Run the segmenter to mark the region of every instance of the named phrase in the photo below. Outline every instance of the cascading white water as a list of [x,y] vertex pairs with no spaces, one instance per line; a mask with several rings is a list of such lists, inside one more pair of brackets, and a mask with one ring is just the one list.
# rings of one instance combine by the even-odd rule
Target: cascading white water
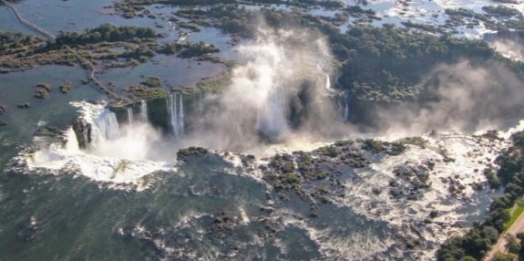
[[127,112],[128,124],[132,124],[134,120],[133,118],[133,114],[132,107],[128,107],[127,110]]
[[120,137],[120,130],[118,122],[115,113],[106,108],[105,108],[99,116],[100,117],[96,118],[92,127],[91,137],[94,144],[100,143],[108,140],[112,140]]
[[172,134],[176,137],[180,137],[180,136],[184,135],[185,124],[184,119],[184,112],[183,99],[182,95],[176,93],[170,95],[167,100],[167,107],[170,125]]
[[203,92],[200,92],[199,96],[199,100],[198,109],[200,113],[203,113],[204,111],[204,97]]
[[185,118],[184,111],[183,100],[182,95],[179,95],[179,108],[178,112],[179,112],[178,122],[179,120],[178,125],[180,129],[179,130],[180,135],[184,135],[184,116]]
[[277,83],[272,88],[270,91],[269,98],[262,110],[257,113],[257,123],[256,127],[265,134],[273,138],[279,138],[277,137],[286,133],[288,129],[288,125],[285,113],[285,109],[286,107],[283,87]]
[[65,133],[66,141],[64,149],[69,152],[72,153],[76,153],[80,151],[78,140],[75,132],[72,127],[69,127]]
[[348,121],[349,119],[349,99],[350,101],[349,93],[345,93],[344,96],[344,108],[343,121]]
[[328,91],[331,90],[331,82],[330,75],[326,73],[325,72],[326,79],[326,83],[325,87]]
[[140,121],[145,122],[149,122],[148,118],[148,114],[147,103],[146,101],[141,101],[140,117]]

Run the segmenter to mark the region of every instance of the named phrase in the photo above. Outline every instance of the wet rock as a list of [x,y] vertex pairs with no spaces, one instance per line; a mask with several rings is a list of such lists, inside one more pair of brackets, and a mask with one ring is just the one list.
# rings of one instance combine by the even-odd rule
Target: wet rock
[[209,150],[199,147],[188,147],[190,148],[180,149],[177,153],[177,159],[182,161],[186,160],[191,157],[197,156],[201,156],[209,153]]
[[72,127],[76,135],[78,141],[79,147],[83,149],[87,147],[87,145],[91,143],[91,134],[92,128],[91,124],[86,122],[84,119],[79,118],[73,122]]
[[0,105],[0,115],[2,115],[6,113],[7,113],[7,106],[5,105]]
[[381,194],[382,190],[382,189],[374,187],[372,189],[372,193],[376,195],[377,195]]
[[418,200],[423,197],[423,193],[421,190],[427,189],[432,185],[429,181],[429,174],[428,169],[424,164],[420,165],[412,162],[407,162],[404,164],[399,165],[394,168],[393,172],[399,179],[399,181],[395,180],[394,179],[390,180],[390,187],[396,188],[394,191],[392,188],[390,194],[395,197],[400,197],[400,195],[405,195],[406,199],[411,200]]
[[398,181],[394,179],[391,179],[389,182],[389,186],[392,187],[398,187],[400,185]]
[[35,97],[37,98],[44,99],[48,98],[49,95],[52,89],[48,84],[40,83],[36,85],[35,92]]
[[46,126],[44,126],[39,128],[35,131],[34,136],[38,136],[53,137],[58,137],[63,135],[63,131],[58,128],[54,127]]
[[19,157],[15,157],[9,161],[8,166],[10,169],[23,168],[27,167],[28,164],[27,163],[24,159]]
[[406,247],[409,249],[413,249],[420,245],[420,241],[415,239],[411,239],[406,241]]
[[210,227],[209,230],[210,233],[227,230],[232,230],[235,226],[239,225],[239,223],[240,219],[235,215],[231,212],[225,211],[223,212],[215,213],[213,216],[213,222]]
[[274,211],[274,208],[270,207],[266,207],[264,206],[260,208],[260,211],[264,212],[271,213]]
[[6,126],[7,124],[5,121],[1,120],[0,121],[0,126]]
[[391,197],[399,199],[397,198],[400,198],[403,194],[402,190],[398,189],[391,189],[390,192]]
[[17,105],[18,108],[23,109],[27,109],[31,107],[31,104],[27,102],[25,103],[21,103]]

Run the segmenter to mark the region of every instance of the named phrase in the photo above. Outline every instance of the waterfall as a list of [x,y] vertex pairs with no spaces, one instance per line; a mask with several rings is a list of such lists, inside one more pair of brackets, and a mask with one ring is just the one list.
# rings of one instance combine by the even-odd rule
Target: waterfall
[[92,127],[92,138],[94,144],[98,143],[103,142],[107,140],[112,140],[120,137],[120,131],[118,122],[115,113],[114,113],[107,109],[104,109],[97,119]]
[[198,109],[200,113],[203,113],[204,111],[204,99],[203,92],[200,92],[199,95]]
[[80,149],[77,137],[75,132],[73,128],[71,127],[69,128],[68,128],[65,134],[66,140],[65,146],[65,150],[69,151],[70,152],[78,152],[81,150]]
[[133,114],[132,107],[128,107],[127,110],[127,112],[128,124],[132,124],[133,122]]
[[344,94],[344,104],[343,121],[345,122],[349,121],[349,104],[350,96],[348,92],[347,92],[345,93]]
[[325,87],[328,91],[331,90],[331,82],[329,74],[325,73],[326,77],[326,83]]
[[170,95],[167,100],[167,110],[169,118],[169,122],[171,129],[172,133],[175,137],[179,137],[184,135],[185,124],[184,121],[184,111],[183,98],[181,94],[176,93]]
[[183,135],[184,133],[184,109],[182,95],[179,95],[179,111],[178,109],[179,114],[178,121],[179,119],[178,125],[180,129],[179,130],[180,135]]
[[141,101],[140,116],[140,121],[145,122],[149,122],[148,117],[147,102],[143,100]]
[[283,88],[280,84],[275,84],[270,93],[265,107],[262,112],[257,112],[257,129],[263,132],[268,136],[275,138],[285,133],[288,129],[287,120],[285,114],[285,100]]

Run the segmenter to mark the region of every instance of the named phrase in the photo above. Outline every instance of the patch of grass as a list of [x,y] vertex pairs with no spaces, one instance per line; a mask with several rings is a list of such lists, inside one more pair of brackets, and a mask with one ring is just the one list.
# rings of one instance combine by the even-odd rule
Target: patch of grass
[[507,231],[516,221],[519,217],[524,211],[524,199],[522,198],[510,209],[509,210],[510,216],[511,216],[509,221],[505,224],[504,231]]
[[205,93],[219,93],[231,84],[231,74],[228,72],[217,78],[205,79],[196,84],[196,87],[201,90]]

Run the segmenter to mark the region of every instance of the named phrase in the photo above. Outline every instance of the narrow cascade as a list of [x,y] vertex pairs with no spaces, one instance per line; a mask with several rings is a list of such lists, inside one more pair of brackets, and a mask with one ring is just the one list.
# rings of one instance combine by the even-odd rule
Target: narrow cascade
[[286,132],[288,128],[287,121],[285,114],[285,100],[283,90],[280,84],[276,84],[272,89],[269,98],[265,107],[262,112],[258,112],[257,117],[257,123],[256,127],[266,135],[272,138],[277,138]]
[[80,148],[76,134],[73,128],[71,127],[69,128],[68,128],[65,134],[66,137],[65,150],[72,153],[79,152],[80,150]]
[[326,84],[325,86],[327,90],[331,90],[331,82],[329,74],[326,73],[325,76],[326,74]]
[[182,95],[176,93],[169,96],[167,100],[167,108],[169,117],[169,121],[171,129],[172,134],[176,137],[180,137],[180,136],[184,135],[185,122],[184,121],[184,112],[183,99]]
[[92,128],[92,139],[95,144],[108,140],[112,140],[120,137],[120,132],[119,125],[117,119],[116,114],[107,109],[105,109],[96,120],[94,125]]
[[134,120],[133,119],[133,114],[132,107],[128,107],[127,110],[127,112],[128,124],[132,124]]
[[199,97],[198,105],[198,109],[200,113],[204,112],[204,96],[202,92],[200,92]]
[[345,122],[349,121],[349,103],[350,97],[349,93],[346,92],[344,95],[344,104],[343,121]]
[[184,122],[184,111],[183,100],[182,95],[179,94],[178,96],[179,100],[178,105],[179,103],[179,109],[178,111],[179,115],[178,119],[179,133],[180,135],[184,135],[184,127],[185,129]]
[[147,103],[146,101],[141,101],[140,116],[140,121],[145,122],[149,122],[148,116]]

